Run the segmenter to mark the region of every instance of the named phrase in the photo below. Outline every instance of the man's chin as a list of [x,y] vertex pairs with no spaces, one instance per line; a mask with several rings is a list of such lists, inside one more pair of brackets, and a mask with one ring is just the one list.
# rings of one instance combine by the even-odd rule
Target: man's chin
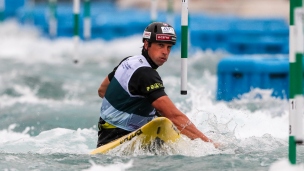
[[161,66],[165,63],[163,62],[164,63],[159,63],[156,65]]

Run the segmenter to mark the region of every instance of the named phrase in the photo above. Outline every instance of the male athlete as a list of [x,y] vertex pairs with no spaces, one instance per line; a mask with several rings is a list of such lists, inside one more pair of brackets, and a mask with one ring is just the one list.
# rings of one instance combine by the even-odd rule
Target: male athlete
[[171,120],[181,133],[192,139],[199,138],[204,141],[213,143],[215,147],[219,146],[198,130],[194,124],[190,121],[186,115],[176,108],[176,107],[164,91],[164,86],[161,78],[156,70],[158,67],[163,65],[168,59],[172,47],[176,41],[176,35],[174,29],[169,24],[158,22],[154,22],[147,26],[143,34],[143,43],[142,54],[128,57],[122,60],[118,66],[103,80],[98,90],[98,94],[103,100],[100,112],[100,117],[98,125],[99,129],[97,147],[98,147],[123,136],[139,128],[150,121],[155,117],[160,115]]

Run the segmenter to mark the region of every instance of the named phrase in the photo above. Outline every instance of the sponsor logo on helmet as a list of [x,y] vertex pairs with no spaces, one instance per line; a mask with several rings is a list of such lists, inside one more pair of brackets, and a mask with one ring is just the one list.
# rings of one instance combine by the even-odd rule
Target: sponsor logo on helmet
[[159,41],[168,41],[172,40],[172,36],[165,34],[156,34],[156,40]]
[[143,38],[148,38],[149,40],[151,36],[151,32],[144,31],[143,36]]
[[166,33],[175,34],[175,32],[173,28],[171,27],[161,27],[162,31],[162,33]]

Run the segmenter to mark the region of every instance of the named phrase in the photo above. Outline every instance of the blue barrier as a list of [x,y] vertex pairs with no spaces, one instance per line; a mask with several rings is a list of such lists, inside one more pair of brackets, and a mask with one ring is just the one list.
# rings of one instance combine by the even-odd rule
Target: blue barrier
[[[203,50],[211,49],[212,50],[223,50],[233,54],[287,54],[289,49],[288,47],[289,27],[283,19],[272,18],[264,19],[248,19],[232,16],[220,16],[208,15],[200,13],[189,13],[189,22],[190,42],[192,46],[201,48]],[[91,4],[91,18],[92,22],[91,31],[91,39],[100,38],[106,40],[110,40],[142,33],[144,29],[150,22],[150,11],[137,9],[120,9],[116,7],[114,3],[99,3],[95,2]],[[47,37],[48,34],[48,3],[43,3],[35,6],[34,10],[25,7],[18,12],[18,20],[23,23],[30,19],[36,26],[40,28]],[[59,3],[57,8],[58,24],[58,30],[57,32],[59,37],[69,37],[73,36],[73,8],[71,3]],[[174,25],[177,35],[177,47],[179,47],[181,38],[181,26],[180,28],[181,18],[180,13],[174,13]],[[83,38],[83,19],[84,15],[83,8],[80,9],[80,38]],[[158,11],[158,21],[166,21],[166,12],[162,11]]]
[[5,1],[5,6],[4,17],[7,18],[16,16],[17,12],[20,8],[24,7],[25,3],[25,0],[5,0],[4,3]]
[[227,46],[228,51],[234,54],[288,54],[288,49],[289,43],[288,45],[289,29],[288,24],[282,19],[273,18],[271,19],[241,19],[235,20],[232,26],[230,36],[228,43],[228,48]]
[[[115,38],[124,37],[130,36],[136,34],[142,34],[145,28],[150,22],[150,16],[145,12],[135,11],[137,12],[127,11],[116,11],[114,17],[112,13],[104,13],[94,16],[92,16],[92,38],[102,38],[106,40],[111,40]],[[130,19],[130,15],[132,16]]]
[[289,79],[288,72],[289,74],[289,61],[287,56],[268,57],[254,56],[233,56],[224,58],[218,63],[217,74],[218,78],[217,91],[217,100],[223,100],[228,101],[239,98],[243,94],[249,92],[252,88],[271,89],[273,90],[272,96],[283,98],[288,98],[289,91],[288,87]]
[[245,37],[235,36],[235,37],[228,40],[227,45],[227,51],[233,54],[287,54],[289,50],[288,39],[288,37],[284,38],[278,38],[273,36],[253,37]]
[[190,30],[190,40],[192,45],[195,46],[199,47],[203,50],[211,49],[212,50],[216,50],[220,49],[227,50],[227,44],[229,40],[229,36],[231,31],[231,23],[236,19],[234,18],[229,17],[223,18],[217,18],[213,17],[203,18],[199,19],[198,17],[194,18],[189,19],[191,22],[189,26]]

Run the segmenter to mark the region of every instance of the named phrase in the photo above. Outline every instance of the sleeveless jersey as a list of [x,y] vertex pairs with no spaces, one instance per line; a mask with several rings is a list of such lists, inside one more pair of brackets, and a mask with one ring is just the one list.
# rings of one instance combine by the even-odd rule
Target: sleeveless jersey
[[144,56],[139,55],[137,56],[133,56],[123,60],[116,70],[114,76],[111,81],[108,87],[104,98],[102,104],[100,112],[100,117],[107,122],[120,128],[129,131],[133,131],[139,128],[150,121],[155,117],[155,109],[148,100],[148,99],[143,96],[139,95],[131,95],[129,88],[129,82],[134,72],[138,69],[142,67],[151,67]]

